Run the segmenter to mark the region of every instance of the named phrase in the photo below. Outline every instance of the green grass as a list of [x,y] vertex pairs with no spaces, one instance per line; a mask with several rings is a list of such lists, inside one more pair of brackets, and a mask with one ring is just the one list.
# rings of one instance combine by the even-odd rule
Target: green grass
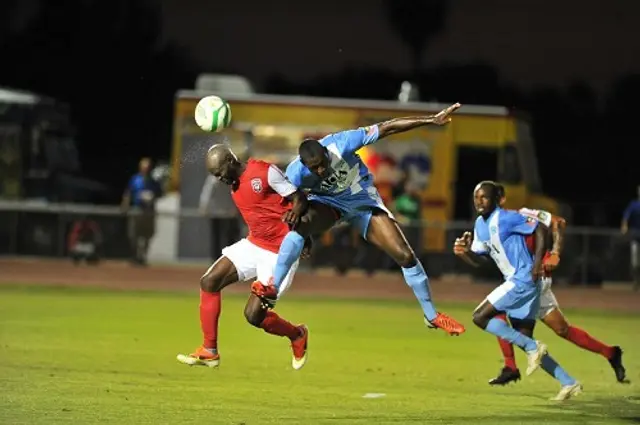
[[[0,287],[0,424],[7,424],[246,424],[466,424],[631,424],[640,422],[640,395],[636,384],[618,385],[605,359],[578,349],[539,326],[538,337],[548,343],[554,356],[585,384],[585,394],[562,405],[547,400],[559,390],[558,384],[541,371],[512,387],[491,389],[485,382],[502,367],[496,339],[472,327],[469,319],[472,306],[447,306],[449,312],[465,320],[469,329],[464,336],[455,339],[424,328],[417,304],[400,302],[360,302],[286,298],[279,304],[279,312],[290,320],[307,322],[311,332],[309,362],[302,371],[291,371],[288,342],[246,325],[242,314],[244,298],[225,296],[220,337],[222,364],[218,370],[180,365],[175,359],[177,352],[189,352],[201,342],[195,295],[167,293],[136,293],[42,288]],[[630,379],[640,381],[639,316],[568,311],[568,317],[597,337],[623,345]],[[362,399],[364,393],[386,393],[384,398]],[[518,353],[520,365],[525,365],[525,356]]]

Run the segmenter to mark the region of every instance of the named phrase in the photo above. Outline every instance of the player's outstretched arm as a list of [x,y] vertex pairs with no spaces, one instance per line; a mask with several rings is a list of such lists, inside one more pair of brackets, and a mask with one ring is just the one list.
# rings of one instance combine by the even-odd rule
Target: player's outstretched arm
[[405,132],[422,126],[431,125],[445,125],[451,121],[450,115],[456,110],[461,107],[461,103],[456,103],[434,115],[418,116],[397,118],[382,122],[377,124],[378,128],[378,140],[393,134]]

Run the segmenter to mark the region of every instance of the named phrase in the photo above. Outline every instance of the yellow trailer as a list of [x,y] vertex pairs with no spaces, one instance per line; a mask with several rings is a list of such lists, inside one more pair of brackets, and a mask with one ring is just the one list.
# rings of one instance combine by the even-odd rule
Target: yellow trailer
[[[464,105],[456,113],[451,124],[443,127],[431,126],[392,136],[359,152],[365,161],[374,154],[388,159],[422,186],[423,218],[427,224],[424,237],[427,250],[439,252],[447,250],[444,224],[453,221],[468,221],[472,218],[471,197],[474,184],[483,179],[497,180],[504,184],[508,193],[508,207],[515,208],[525,206],[542,208],[558,213],[559,203],[542,194],[535,149],[527,118],[514,115],[506,108],[494,106]],[[230,103],[233,115],[232,126],[222,134],[235,150],[284,165],[295,157],[299,143],[306,137],[323,135],[340,130],[366,125],[396,117],[434,113],[447,106],[443,104],[322,98],[318,97],[249,94],[234,96],[222,96]],[[179,188],[180,166],[184,157],[189,155],[189,147],[184,145],[183,139],[203,132],[195,125],[193,114],[196,103],[201,97],[216,93],[184,90],[176,95],[173,142],[172,187]]]

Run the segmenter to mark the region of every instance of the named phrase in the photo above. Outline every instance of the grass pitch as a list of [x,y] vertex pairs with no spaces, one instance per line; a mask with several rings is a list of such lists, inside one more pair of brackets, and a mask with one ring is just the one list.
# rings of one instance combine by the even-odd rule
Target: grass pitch
[[[472,327],[470,316],[473,306],[439,306],[465,322],[468,332],[457,339],[424,327],[417,303],[284,298],[277,308],[280,314],[294,322],[304,321],[310,328],[309,361],[301,371],[291,371],[288,342],[246,325],[242,314],[244,297],[223,296],[220,343],[222,361],[220,369],[184,366],[174,359],[178,352],[188,353],[200,343],[197,294],[121,292],[35,287],[0,287],[0,424],[236,424],[533,424],[640,424],[640,343],[638,339],[640,316],[624,316],[610,313],[567,311],[568,318],[598,338],[623,346],[630,385],[617,384],[608,363],[601,357],[582,350],[555,336],[541,324],[537,331],[538,338],[546,342],[555,358],[585,385],[584,395],[565,403],[548,402],[560,386],[542,371],[507,388],[490,388],[486,381],[500,370],[501,358],[495,338]],[[362,398],[367,393],[385,394],[378,398]],[[526,359],[522,353],[516,354],[523,369]]]

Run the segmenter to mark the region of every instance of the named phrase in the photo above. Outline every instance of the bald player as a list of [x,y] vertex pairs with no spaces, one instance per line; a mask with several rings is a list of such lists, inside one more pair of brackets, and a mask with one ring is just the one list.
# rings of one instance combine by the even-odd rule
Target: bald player
[[[219,317],[221,310],[221,290],[232,283],[254,279],[265,282],[272,276],[281,243],[290,228],[281,218],[290,211],[300,216],[307,210],[307,197],[290,183],[278,167],[267,162],[251,159],[242,163],[227,145],[217,144],[209,149],[206,156],[206,167],[211,174],[230,186],[232,198],[249,229],[249,236],[223,249],[222,254],[200,279],[200,319],[204,342],[190,355],[180,354],[176,358],[183,364],[218,367],[220,360],[217,343]],[[251,294],[247,302],[244,313],[248,322],[270,334],[289,338],[293,353],[292,367],[297,370],[304,366],[307,356],[308,331],[305,325],[294,325],[279,316],[256,295]],[[278,296],[282,295],[290,285],[298,265],[296,261],[279,288]],[[310,239],[308,241],[306,253],[310,247]]]

